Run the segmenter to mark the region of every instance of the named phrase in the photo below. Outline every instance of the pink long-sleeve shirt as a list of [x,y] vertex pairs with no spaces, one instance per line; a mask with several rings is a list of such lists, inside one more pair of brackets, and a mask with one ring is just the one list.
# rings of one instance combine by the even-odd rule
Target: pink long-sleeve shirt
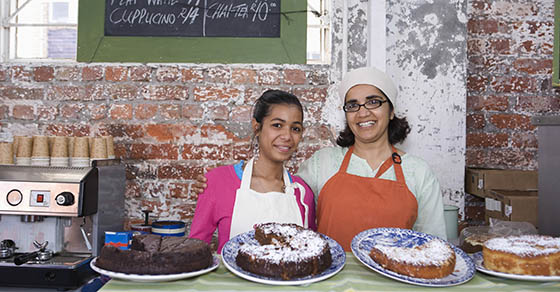
[[[205,191],[199,195],[196,208],[195,213],[191,227],[189,237],[203,240],[210,244],[214,232],[218,227],[218,253],[220,253],[224,244],[229,240],[232,216],[236,196],[236,192],[240,187],[241,181],[236,172],[233,165],[229,165],[216,168],[210,171],[206,174],[207,182],[207,187]],[[299,177],[291,176],[292,180],[301,184],[305,189],[304,203],[308,206],[308,220],[309,228],[316,230],[314,196],[312,191],[306,183]],[[295,190],[296,201],[299,206],[303,222],[305,214],[305,210],[300,200],[301,195],[297,187]]]

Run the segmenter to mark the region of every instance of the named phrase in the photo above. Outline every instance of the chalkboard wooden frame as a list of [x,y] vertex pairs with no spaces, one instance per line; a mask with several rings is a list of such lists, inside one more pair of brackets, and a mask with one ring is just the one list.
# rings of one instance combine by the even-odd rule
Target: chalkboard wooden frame
[[556,87],[560,87],[560,71],[559,73],[560,67],[560,2],[555,0],[555,11],[554,30],[554,34],[553,69],[552,85]]
[[[306,12],[288,13],[289,20],[281,15],[281,27],[280,38],[186,37],[117,37],[104,35],[105,1],[97,0],[79,0],[77,62],[137,62],[144,63],[157,62],[224,63],[264,63],[287,64],[306,64],[306,48],[307,16]],[[281,12],[298,11],[305,11],[307,7],[307,1],[301,0],[281,0]]]

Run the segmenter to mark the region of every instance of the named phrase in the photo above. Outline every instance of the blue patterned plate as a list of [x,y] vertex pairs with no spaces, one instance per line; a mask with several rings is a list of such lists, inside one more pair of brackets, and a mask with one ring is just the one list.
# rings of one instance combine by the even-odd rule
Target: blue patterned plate
[[499,272],[487,269],[483,264],[484,260],[483,259],[482,252],[478,252],[474,254],[473,253],[472,257],[475,264],[477,270],[484,273],[495,276],[505,278],[518,280],[535,281],[540,281],[544,282],[553,281],[560,281],[560,276],[546,276],[526,275],[514,274]]
[[157,275],[141,274],[130,274],[105,270],[96,266],[96,262],[97,258],[93,259],[90,263],[91,268],[98,273],[104,275],[108,276],[112,278],[121,280],[137,282],[162,282],[173,281],[193,277],[207,273],[214,270],[218,268],[219,264],[219,258],[214,253],[213,258],[213,262],[211,266],[207,268],[201,270],[190,272],[174,274],[161,274]]
[[406,276],[386,269],[379,265],[368,255],[375,244],[381,244],[389,246],[405,247],[409,248],[420,245],[436,237],[428,234],[422,233],[407,229],[391,228],[375,228],[373,229],[365,230],[354,237],[351,244],[351,248],[354,255],[365,265],[369,268],[387,277],[403,282],[420,286],[435,287],[443,287],[459,285],[472,279],[475,273],[475,267],[471,258],[465,253],[450,243],[456,254],[456,263],[454,271],[446,277],[433,279],[426,279]]
[[274,285],[304,285],[324,280],[338,273],[344,266],[346,259],[345,253],[341,246],[334,240],[329,237],[322,235],[328,240],[333,261],[331,267],[317,275],[287,280],[258,275],[244,270],[236,264],[236,257],[241,244],[248,243],[258,244],[254,237],[254,230],[237,235],[226,243],[222,249],[222,260],[226,268],[239,277],[252,281],[265,284]]

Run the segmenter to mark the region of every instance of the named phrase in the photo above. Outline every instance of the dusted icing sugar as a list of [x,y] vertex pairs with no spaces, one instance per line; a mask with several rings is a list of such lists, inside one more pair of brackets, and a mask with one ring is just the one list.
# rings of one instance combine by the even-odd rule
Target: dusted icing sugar
[[438,266],[448,261],[454,252],[446,243],[438,239],[433,239],[423,244],[412,248],[391,246],[377,245],[375,247],[389,258],[395,261],[418,266],[434,265]]
[[299,262],[320,255],[328,245],[327,241],[314,231],[298,229],[290,225],[272,224],[264,224],[259,226],[265,234],[269,234],[274,233],[287,240],[283,243],[277,241],[272,244],[265,245],[253,244],[245,244],[239,247],[240,252],[244,252],[256,258],[265,259],[274,263],[287,262]]
[[500,237],[487,240],[484,244],[486,248],[493,250],[514,254],[520,256],[533,256],[546,255],[560,252],[560,238],[546,236],[532,235],[524,235],[520,236]]

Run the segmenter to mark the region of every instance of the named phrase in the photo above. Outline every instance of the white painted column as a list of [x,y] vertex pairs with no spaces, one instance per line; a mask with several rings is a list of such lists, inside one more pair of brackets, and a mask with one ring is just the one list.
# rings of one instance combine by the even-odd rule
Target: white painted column
[[368,40],[367,45],[368,49],[367,56],[367,65],[376,67],[384,71],[386,70],[386,5],[385,0],[369,0],[368,7]]

